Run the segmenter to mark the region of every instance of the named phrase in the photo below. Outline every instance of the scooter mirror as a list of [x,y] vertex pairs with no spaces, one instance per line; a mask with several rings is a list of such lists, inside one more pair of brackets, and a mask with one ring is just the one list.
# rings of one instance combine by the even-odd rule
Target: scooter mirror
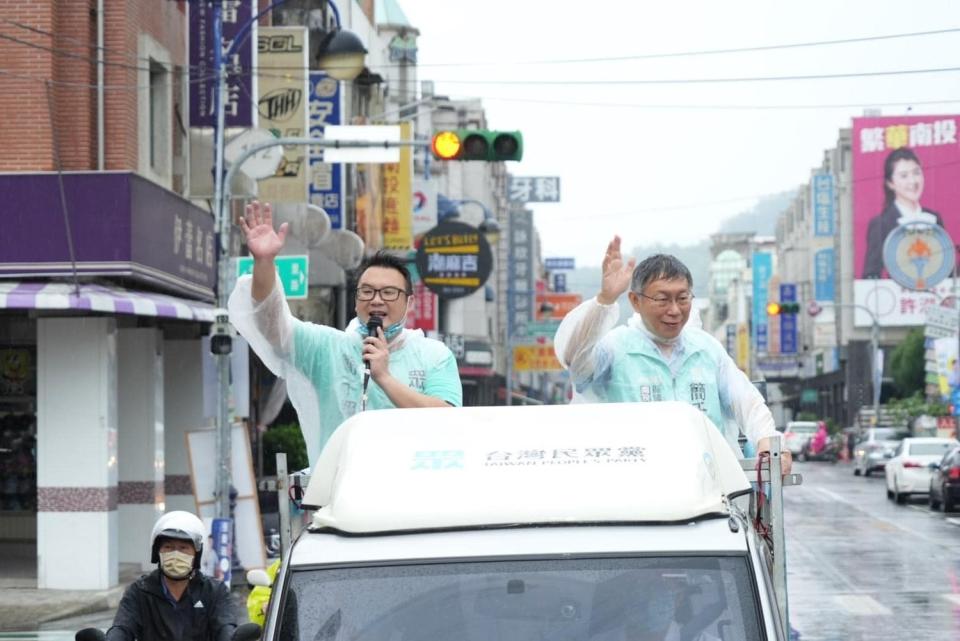
[[75,641],[105,641],[105,634],[100,628],[84,628],[75,633]]

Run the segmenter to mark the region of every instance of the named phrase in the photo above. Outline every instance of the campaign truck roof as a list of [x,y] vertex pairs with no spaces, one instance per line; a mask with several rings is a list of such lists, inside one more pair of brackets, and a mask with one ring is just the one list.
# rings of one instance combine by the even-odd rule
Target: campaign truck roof
[[718,430],[702,412],[683,402],[625,404],[582,404],[547,406],[398,409],[359,413],[345,422],[330,439],[313,469],[303,505],[318,508],[311,527],[355,534],[545,524],[657,522],[681,522],[726,512],[724,497],[750,488],[739,462]]

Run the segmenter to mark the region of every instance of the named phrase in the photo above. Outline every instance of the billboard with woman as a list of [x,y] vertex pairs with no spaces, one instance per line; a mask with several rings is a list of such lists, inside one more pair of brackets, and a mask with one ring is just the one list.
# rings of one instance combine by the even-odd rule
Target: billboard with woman
[[955,242],[960,242],[960,145],[958,141],[958,116],[892,116],[854,119],[853,146],[854,271],[857,279],[888,279],[882,260],[883,244],[890,232],[899,226],[916,222],[936,223],[944,227]]

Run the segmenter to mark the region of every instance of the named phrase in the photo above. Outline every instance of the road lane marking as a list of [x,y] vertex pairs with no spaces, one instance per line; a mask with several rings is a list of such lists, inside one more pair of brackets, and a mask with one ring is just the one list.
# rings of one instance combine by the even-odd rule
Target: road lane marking
[[[813,489],[831,499],[851,506],[857,510],[864,512],[868,515],[870,519],[910,534],[925,542],[933,544],[937,546],[945,547],[943,542],[927,536],[922,533],[897,522],[886,519],[867,511],[853,502],[834,492],[824,488],[818,487]],[[883,530],[890,529],[881,525],[877,528]]]
[[949,594],[945,594],[941,595],[944,599],[953,603],[958,606],[960,606],[960,594],[953,593]]
[[847,594],[833,596],[832,600],[846,610],[850,614],[858,616],[865,616],[876,615],[887,616],[892,615],[892,611],[868,595]]
[[960,518],[952,517],[950,517],[945,519],[946,522],[951,524],[953,525],[960,526]]

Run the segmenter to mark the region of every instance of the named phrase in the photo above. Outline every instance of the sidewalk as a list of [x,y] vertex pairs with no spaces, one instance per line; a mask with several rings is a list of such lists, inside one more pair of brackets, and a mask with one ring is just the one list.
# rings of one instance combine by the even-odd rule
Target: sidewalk
[[[121,564],[118,585],[106,590],[58,590],[37,588],[35,547],[28,544],[4,543],[0,549],[0,630],[28,629],[53,620],[105,610],[115,610],[127,585],[142,574],[136,565]],[[29,546],[32,550],[17,548]]]

